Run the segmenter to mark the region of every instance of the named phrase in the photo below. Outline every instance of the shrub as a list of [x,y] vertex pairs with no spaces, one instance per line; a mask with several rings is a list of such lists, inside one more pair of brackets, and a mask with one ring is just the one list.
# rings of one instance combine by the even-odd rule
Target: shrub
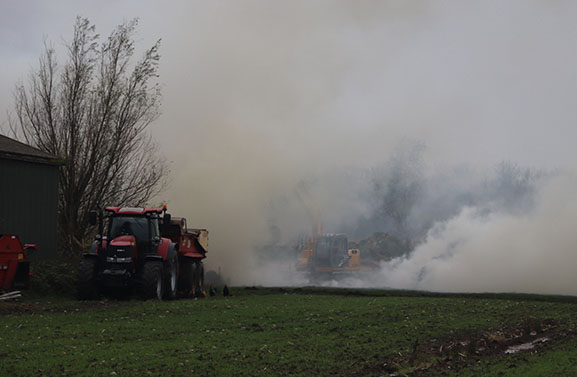
[[69,296],[75,294],[77,264],[71,261],[63,258],[56,258],[48,260],[33,260],[31,269],[32,275],[30,279],[30,290],[34,292]]

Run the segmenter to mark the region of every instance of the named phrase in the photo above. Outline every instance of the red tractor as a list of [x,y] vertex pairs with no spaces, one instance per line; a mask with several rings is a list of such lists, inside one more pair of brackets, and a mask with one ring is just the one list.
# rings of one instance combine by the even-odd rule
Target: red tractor
[[[199,236],[208,234],[207,230],[188,231],[185,220],[173,221],[165,208],[106,207],[105,212],[89,212],[89,220],[92,225],[98,224],[98,234],[88,253],[84,254],[78,270],[78,299],[97,299],[101,293],[110,293],[114,294],[134,290],[144,299],[171,299],[176,297],[179,291],[183,294],[201,296],[203,291],[202,280],[198,275],[202,270],[202,261],[206,256],[206,248],[199,243]],[[177,224],[184,223],[184,229]]]

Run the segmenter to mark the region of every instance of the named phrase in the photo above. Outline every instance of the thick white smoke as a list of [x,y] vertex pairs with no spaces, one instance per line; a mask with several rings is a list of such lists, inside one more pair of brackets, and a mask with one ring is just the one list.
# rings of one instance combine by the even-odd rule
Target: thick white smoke
[[577,263],[577,233],[575,229],[577,222],[577,180],[572,176],[563,175],[553,178],[537,191],[535,207],[526,213],[516,215],[502,211],[487,213],[481,208],[465,208],[455,217],[445,222],[436,224],[429,232],[426,241],[415,249],[410,256],[396,259],[382,265],[378,278],[381,285],[398,288],[459,292],[515,292],[569,294],[577,295],[577,275],[574,270]]
[[[400,257],[381,261],[377,271],[326,281],[311,281],[294,270],[296,251],[285,249],[277,260],[260,263],[255,270],[259,277],[255,283],[267,285],[296,285],[319,284],[327,286],[393,288],[453,292],[515,292],[577,295],[577,275],[574,270],[577,263],[577,177],[570,173],[540,173],[511,164],[502,164],[489,176],[482,178],[471,169],[457,169],[450,173],[433,175],[423,179],[423,185],[432,186],[422,190],[408,218],[407,229],[420,229],[432,220],[424,238],[413,232],[415,239],[419,239],[411,252]],[[342,205],[336,201],[330,215],[360,215],[361,203],[366,203],[366,195],[344,195],[342,187],[335,190],[331,185],[323,185],[329,198],[341,197],[355,202],[359,212],[350,211],[354,204]],[[294,208],[284,213],[291,219],[298,215]],[[362,191],[363,186],[358,184],[350,188]],[[344,226],[350,237],[353,227]],[[329,221],[329,226],[335,229],[337,223]],[[305,220],[300,226],[309,224]],[[285,203],[284,209],[290,207]]]

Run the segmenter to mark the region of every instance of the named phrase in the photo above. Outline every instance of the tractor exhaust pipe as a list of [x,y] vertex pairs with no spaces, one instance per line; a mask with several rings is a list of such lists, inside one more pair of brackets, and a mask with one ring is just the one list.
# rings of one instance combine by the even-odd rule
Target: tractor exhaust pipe
[[98,232],[101,236],[101,240],[103,238],[104,228],[104,217],[102,209],[99,206],[98,211],[99,209],[98,218]]
[[88,217],[90,225],[94,225],[98,224],[98,233],[96,237],[96,238],[98,242],[98,252],[100,255],[102,244],[104,228],[104,224],[103,213],[102,209],[98,206],[98,211],[91,211],[88,213]]

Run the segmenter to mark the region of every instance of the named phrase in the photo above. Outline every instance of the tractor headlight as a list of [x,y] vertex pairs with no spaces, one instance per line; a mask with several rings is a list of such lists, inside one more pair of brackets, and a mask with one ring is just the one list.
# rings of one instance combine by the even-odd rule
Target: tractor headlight
[[106,260],[109,263],[130,263],[132,262],[132,258],[130,257],[107,257]]

